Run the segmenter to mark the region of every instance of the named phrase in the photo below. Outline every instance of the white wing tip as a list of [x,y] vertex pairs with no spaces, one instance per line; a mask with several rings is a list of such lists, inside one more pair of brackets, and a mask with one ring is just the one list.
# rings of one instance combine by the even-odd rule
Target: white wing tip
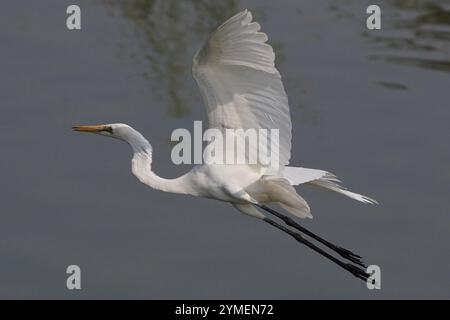
[[324,176],[318,179],[311,182],[311,183],[330,190],[336,192],[340,193],[348,197],[366,204],[378,205],[380,203],[374,199],[367,196],[356,193],[348,190],[344,187],[339,184],[340,180],[332,173],[326,172]]
[[380,203],[374,199],[367,196],[356,193],[346,190],[341,190],[341,193],[355,200],[359,201],[363,203],[374,205],[378,205]]

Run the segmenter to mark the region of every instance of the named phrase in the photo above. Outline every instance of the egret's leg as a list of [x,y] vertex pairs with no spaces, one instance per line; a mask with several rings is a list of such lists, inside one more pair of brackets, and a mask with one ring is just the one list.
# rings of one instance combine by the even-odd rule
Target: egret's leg
[[287,225],[292,227],[302,232],[323,244],[337,253],[342,257],[350,261],[363,267],[366,267],[360,256],[346,249],[333,244],[324,239],[303,227],[299,224],[289,217],[282,214],[264,205],[257,205],[257,206],[279,218],[284,221]]
[[363,269],[350,263],[346,263],[336,258],[328,253],[307,240],[299,233],[295,232],[288,228],[275,222],[275,221],[265,217],[263,221],[287,233],[293,237],[299,242],[307,246],[321,255],[325,257],[338,265],[351,273],[356,277],[366,281],[370,275]]

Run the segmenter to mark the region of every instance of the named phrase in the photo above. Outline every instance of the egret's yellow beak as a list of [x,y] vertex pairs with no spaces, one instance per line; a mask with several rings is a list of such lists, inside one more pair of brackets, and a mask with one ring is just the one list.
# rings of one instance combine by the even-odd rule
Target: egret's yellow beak
[[105,125],[82,125],[80,126],[74,126],[71,128],[75,131],[86,132],[99,133],[103,131],[111,131],[111,129],[109,126]]

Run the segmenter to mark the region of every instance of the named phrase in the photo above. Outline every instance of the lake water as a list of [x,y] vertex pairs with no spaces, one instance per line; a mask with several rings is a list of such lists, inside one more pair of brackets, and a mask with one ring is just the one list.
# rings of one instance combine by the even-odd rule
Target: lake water
[[[173,1],[79,1],[82,12],[82,31],[70,31],[65,28],[66,8],[72,1],[3,1],[0,16],[0,32],[2,71],[0,75],[1,184],[0,219],[0,298],[208,298],[261,299],[356,298],[450,298],[450,169],[450,1],[384,1],[382,7],[382,30],[367,30],[365,24],[368,1]],[[304,187],[298,189],[311,206],[314,220],[303,221],[305,226],[336,243],[360,253],[368,263],[382,267],[382,290],[369,291],[363,283],[282,233],[235,210],[226,203],[156,192],[139,183],[130,172],[130,151],[126,145],[110,139],[73,133],[70,129],[73,124],[125,122],[140,130],[154,144],[154,170],[166,177],[175,177],[189,170],[189,166],[174,166],[170,160],[170,135],[174,128],[192,129],[194,120],[206,120],[206,114],[196,85],[190,74],[192,56],[212,29],[224,19],[245,8],[250,9],[275,48],[277,61],[290,101],[293,129],[292,164],[328,170],[338,175],[350,189],[375,197],[380,206],[362,205],[338,195]],[[82,291],[67,291],[65,268],[74,263],[82,268]]]

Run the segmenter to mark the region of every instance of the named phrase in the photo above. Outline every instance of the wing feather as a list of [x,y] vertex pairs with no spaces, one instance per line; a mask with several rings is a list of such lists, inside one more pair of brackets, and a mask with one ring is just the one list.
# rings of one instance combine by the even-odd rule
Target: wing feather
[[[291,145],[291,121],[287,96],[282,83],[280,75],[274,64],[275,55],[271,46],[265,43],[268,39],[267,35],[259,31],[261,26],[256,22],[252,22],[252,16],[249,11],[245,10],[232,17],[220,26],[216,30],[197,53],[194,58],[192,71],[200,90],[207,108],[209,124],[209,128],[228,129],[279,129],[279,141],[276,145],[279,159],[279,164],[283,166],[289,164]],[[273,142],[268,135],[268,145]]]

